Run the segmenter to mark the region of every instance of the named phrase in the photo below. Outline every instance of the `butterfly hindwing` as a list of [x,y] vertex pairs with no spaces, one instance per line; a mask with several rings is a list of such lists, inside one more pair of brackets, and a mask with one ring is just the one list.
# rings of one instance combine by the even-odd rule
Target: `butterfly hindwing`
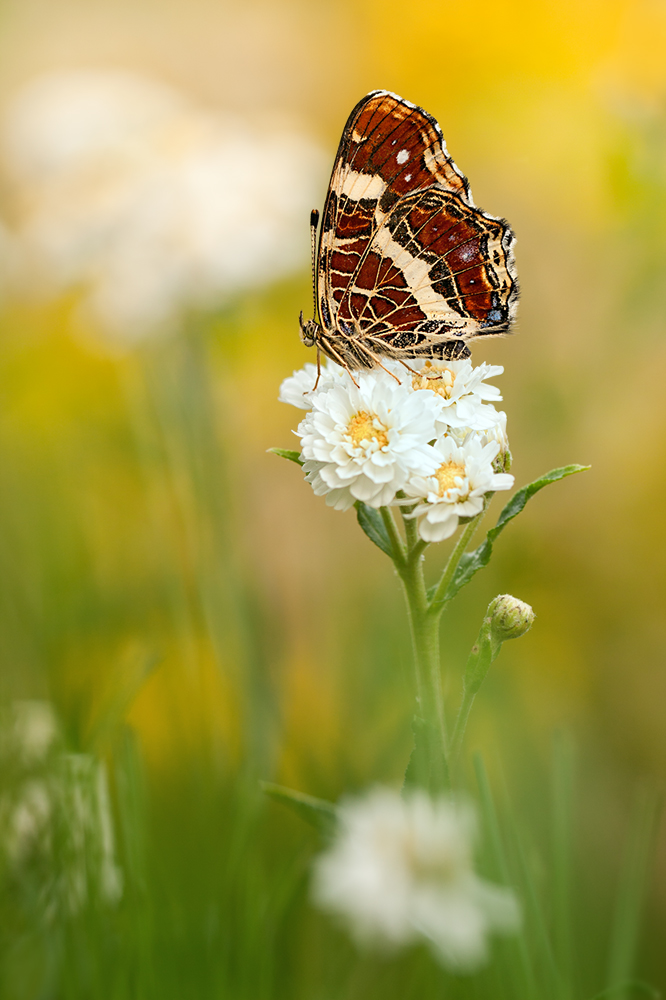
[[322,224],[318,269],[321,317],[326,328],[365,337],[372,352],[397,357],[463,355],[464,345],[454,339],[507,332],[515,311],[517,288],[511,253],[513,236],[507,224],[475,208],[467,181],[449,157],[436,121],[422,110],[390,93],[379,91],[366,96],[352,112],[343,133],[334,166]]

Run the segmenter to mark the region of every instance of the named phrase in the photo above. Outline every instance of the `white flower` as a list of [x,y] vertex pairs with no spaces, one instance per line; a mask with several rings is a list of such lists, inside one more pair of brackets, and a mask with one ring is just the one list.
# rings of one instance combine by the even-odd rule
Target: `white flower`
[[448,428],[464,427],[475,430],[482,430],[492,427],[496,421],[496,412],[492,405],[484,405],[484,401],[500,401],[502,397],[497,387],[485,384],[486,379],[502,374],[504,368],[483,363],[474,368],[469,360],[435,362],[428,360],[411,380],[413,389],[420,391],[429,391],[436,394],[440,402],[441,412],[437,430],[444,431]]
[[30,780],[25,782],[16,801],[10,805],[6,800],[2,802],[2,822],[4,837],[4,850],[11,864],[18,867],[32,854],[40,850],[43,846],[50,845],[50,828],[53,818],[52,798],[48,784],[38,780]]
[[319,495],[327,494],[327,502],[339,509],[347,509],[357,499],[377,508],[389,504],[414,473],[433,474],[439,462],[438,456],[428,442],[435,437],[435,419],[438,408],[435,398],[423,399],[406,384],[398,382],[380,368],[369,372],[356,373],[357,387],[348,375],[311,395],[312,411],[305,416],[298,429],[308,480]]
[[512,460],[506,426],[507,422],[506,412],[502,411],[497,411],[487,406],[488,411],[492,409],[496,422],[491,426],[481,431],[474,431],[471,427],[452,428],[447,432],[458,444],[462,444],[471,433],[484,445],[492,441],[499,445],[499,451],[493,462],[493,468],[495,472],[509,472]]
[[474,818],[470,808],[445,798],[433,799],[424,791],[415,791],[405,798],[388,789],[376,788],[363,797],[344,801],[338,809],[339,826],[335,842],[315,863],[313,892],[316,903],[344,918],[359,942],[401,946],[425,937],[442,963],[456,969],[473,970],[487,958],[487,938],[492,931],[515,931],[519,921],[518,904],[512,892],[478,878],[472,867]]
[[515,479],[510,474],[493,472],[493,463],[501,449],[498,441],[492,440],[483,444],[476,433],[469,433],[462,443],[457,443],[454,437],[447,435],[439,439],[434,446],[439,458],[438,467],[431,476],[413,475],[404,489],[408,496],[421,498],[424,502],[418,505],[411,516],[419,517],[419,534],[422,539],[429,542],[438,542],[454,534],[460,517],[473,517],[483,510],[483,498],[486,493],[510,489]]
[[19,291],[39,288],[48,295],[70,288],[84,289],[84,314],[119,342],[130,343],[175,327],[187,311],[219,307],[240,290],[261,286],[301,266],[307,249],[302,226],[315,197],[323,160],[319,149],[300,132],[275,126],[256,128],[243,120],[199,107],[173,88],[129,72],[101,70],[55,72],[32,81],[11,99],[0,137],[14,219],[12,243],[14,281]]
[[0,716],[0,757],[11,757],[20,762],[21,767],[29,767],[40,764],[46,759],[59,737],[59,728],[56,716],[50,703],[42,700],[22,700],[14,702],[4,710]]
[[56,716],[48,702],[16,702],[0,714],[0,765],[4,780],[0,796],[0,864],[2,878],[12,879],[17,887],[30,886],[41,915],[50,920],[58,918],[63,912],[76,913],[92,899],[115,904],[122,893],[122,873],[116,862],[113,824],[105,765],[91,754],[63,754]]
[[348,377],[344,369],[328,358],[325,364],[321,363],[321,370],[318,381],[317,365],[307,362],[303,368],[293,372],[292,376],[285,379],[281,383],[278,400],[301,409],[312,410],[312,401],[315,384],[317,384],[317,392],[322,392],[336,382],[343,382]]

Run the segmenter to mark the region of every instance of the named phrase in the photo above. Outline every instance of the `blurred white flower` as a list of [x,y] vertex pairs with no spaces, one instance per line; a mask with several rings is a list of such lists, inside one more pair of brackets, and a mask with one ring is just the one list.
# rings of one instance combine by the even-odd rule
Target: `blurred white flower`
[[116,862],[114,836],[106,771],[101,761],[89,754],[63,754],[59,760],[60,770],[54,790],[59,817],[58,843],[59,871],[58,899],[66,903],[71,912],[76,912],[84,906],[91,896],[95,896],[107,903],[116,903],[122,894],[122,873]]
[[6,800],[2,802],[2,824],[4,828],[4,846],[7,857],[13,865],[17,866],[24,862],[34,851],[39,850],[41,842],[48,842],[49,832],[49,824],[52,818],[52,798],[47,784],[40,780],[29,780],[24,783],[16,800],[10,804]]
[[68,754],[62,752],[58,724],[51,705],[46,702],[16,702],[4,712],[0,723],[0,758],[2,781],[0,796],[0,850],[3,878],[13,880],[27,892],[43,917],[50,920],[64,913],[78,913],[91,898],[114,904],[122,894],[122,873],[116,862],[113,826],[106,775],[103,763],[90,754]]
[[439,457],[437,467],[431,475],[413,475],[405,487],[405,492],[408,496],[422,500],[410,516],[419,518],[419,533],[422,539],[429,542],[440,542],[453,534],[461,517],[473,517],[482,511],[484,494],[512,488],[514,477],[506,473],[495,473],[493,463],[501,449],[498,441],[492,440],[483,445],[479,435],[472,432],[461,443],[457,443],[454,437],[447,435],[439,439],[433,447]]
[[59,737],[59,726],[51,704],[41,700],[17,700],[4,710],[0,719],[0,757],[13,759],[28,768],[44,761]]
[[493,406],[484,405],[484,401],[501,401],[500,389],[487,384],[485,380],[503,373],[503,367],[484,363],[474,368],[469,360],[435,362],[427,360],[412,378],[413,389],[433,392],[439,399],[442,410],[437,429],[464,427],[475,430],[482,430],[492,427],[496,421],[496,412]]
[[261,130],[239,119],[196,106],[170,87],[125,71],[74,70],[49,74],[32,81],[10,102],[1,133],[2,164],[14,202],[14,283],[53,294],[69,288],[83,288],[86,313],[121,343],[131,343],[175,326],[186,311],[215,308],[240,290],[263,286],[300,266],[307,254],[306,220],[317,195],[323,160],[318,148],[300,132],[272,126]]
[[447,798],[432,799],[425,791],[415,791],[404,797],[388,789],[376,788],[364,796],[344,801],[338,809],[339,828],[332,846],[315,861],[313,896],[320,906],[343,917],[360,943],[377,943],[396,947],[426,938],[442,963],[454,969],[470,971],[482,964],[486,958],[489,933],[515,931],[519,923],[518,904],[512,891],[480,879],[471,867],[475,819],[470,808]]
[[339,509],[347,509],[357,499],[377,508],[390,503],[414,473],[433,474],[439,458],[428,443],[435,435],[434,423],[438,409],[435,397],[423,399],[406,384],[398,382],[380,368],[369,372],[357,372],[358,387],[345,372],[344,378],[325,385],[310,397],[312,409],[304,418],[298,429],[307,477],[317,495],[327,495],[327,503]]

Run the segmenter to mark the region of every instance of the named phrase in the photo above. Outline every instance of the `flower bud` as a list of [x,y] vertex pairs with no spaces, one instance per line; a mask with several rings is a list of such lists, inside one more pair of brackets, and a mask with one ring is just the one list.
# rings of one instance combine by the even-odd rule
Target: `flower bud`
[[496,597],[489,606],[488,613],[492,638],[495,642],[499,643],[522,636],[530,629],[535,619],[535,615],[531,606],[508,594]]

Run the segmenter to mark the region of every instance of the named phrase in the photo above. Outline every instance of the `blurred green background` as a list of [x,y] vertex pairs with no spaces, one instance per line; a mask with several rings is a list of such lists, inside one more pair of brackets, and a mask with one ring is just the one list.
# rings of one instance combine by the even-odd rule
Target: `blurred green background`
[[[47,699],[55,705],[69,751],[94,753],[107,762],[125,892],[114,911],[45,925],[8,889],[4,901],[2,997],[342,997],[423,995],[418,974],[387,959],[367,968],[341,933],[308,907],[306,874],[315,836],[255,790],[262,777],[326,798],[401,776],[410,748],[410,650],[398,586],[385,558],[359,531],[353,515],[333,512],[303,484],[297,468],[265,453],[270,446],[291,447],[299,413],[277,402],[279,382],[312,356],[298,341],[298,310],[310,308],[310,278],[306,255],[299,271],[188,314],[179,333],[120,351],[77,320],[82,287],[47,297],[6,293],[0,321],[1,700]],[[555,731],[574,734],[579,863],[585,894],[578,948],[589,964],[585,988],[594,993],[607,916],[637,786],[666,778],[665,563],[666,373],[666,7],[661,0],[454,2],[165,2],[5,0],[0,9],[0,95],[4,102],[36,73],[73,68],[126,68],[173,85],[207,108],[228,110],[256,125],[285,119],[314,139],[330,161],[353,103],[372,88],[390,88],[434,114],[481,207],[511,220],[523,297],[515,336],[473,349],[473,360],[505,365],[502,387],[518,485],[567,462],[590,463],[593,470],[544,491],[501,539],[492,566],[477,577],[444,621],[443,650],[452,692],[488,601],[502,591],[532,603],[539,618],[531,634],[504,649],[480,700],[470,735],[528,826],[548,840],[542,787]],[[660,837],[638,960],[641,977],[665,987],[666,848]],[[20,211],[4,181],[3,212],[9,230]],[[307,211],[302,218],[303,253],[307,255]],[[327,169],[317,179],[322,207]]]

